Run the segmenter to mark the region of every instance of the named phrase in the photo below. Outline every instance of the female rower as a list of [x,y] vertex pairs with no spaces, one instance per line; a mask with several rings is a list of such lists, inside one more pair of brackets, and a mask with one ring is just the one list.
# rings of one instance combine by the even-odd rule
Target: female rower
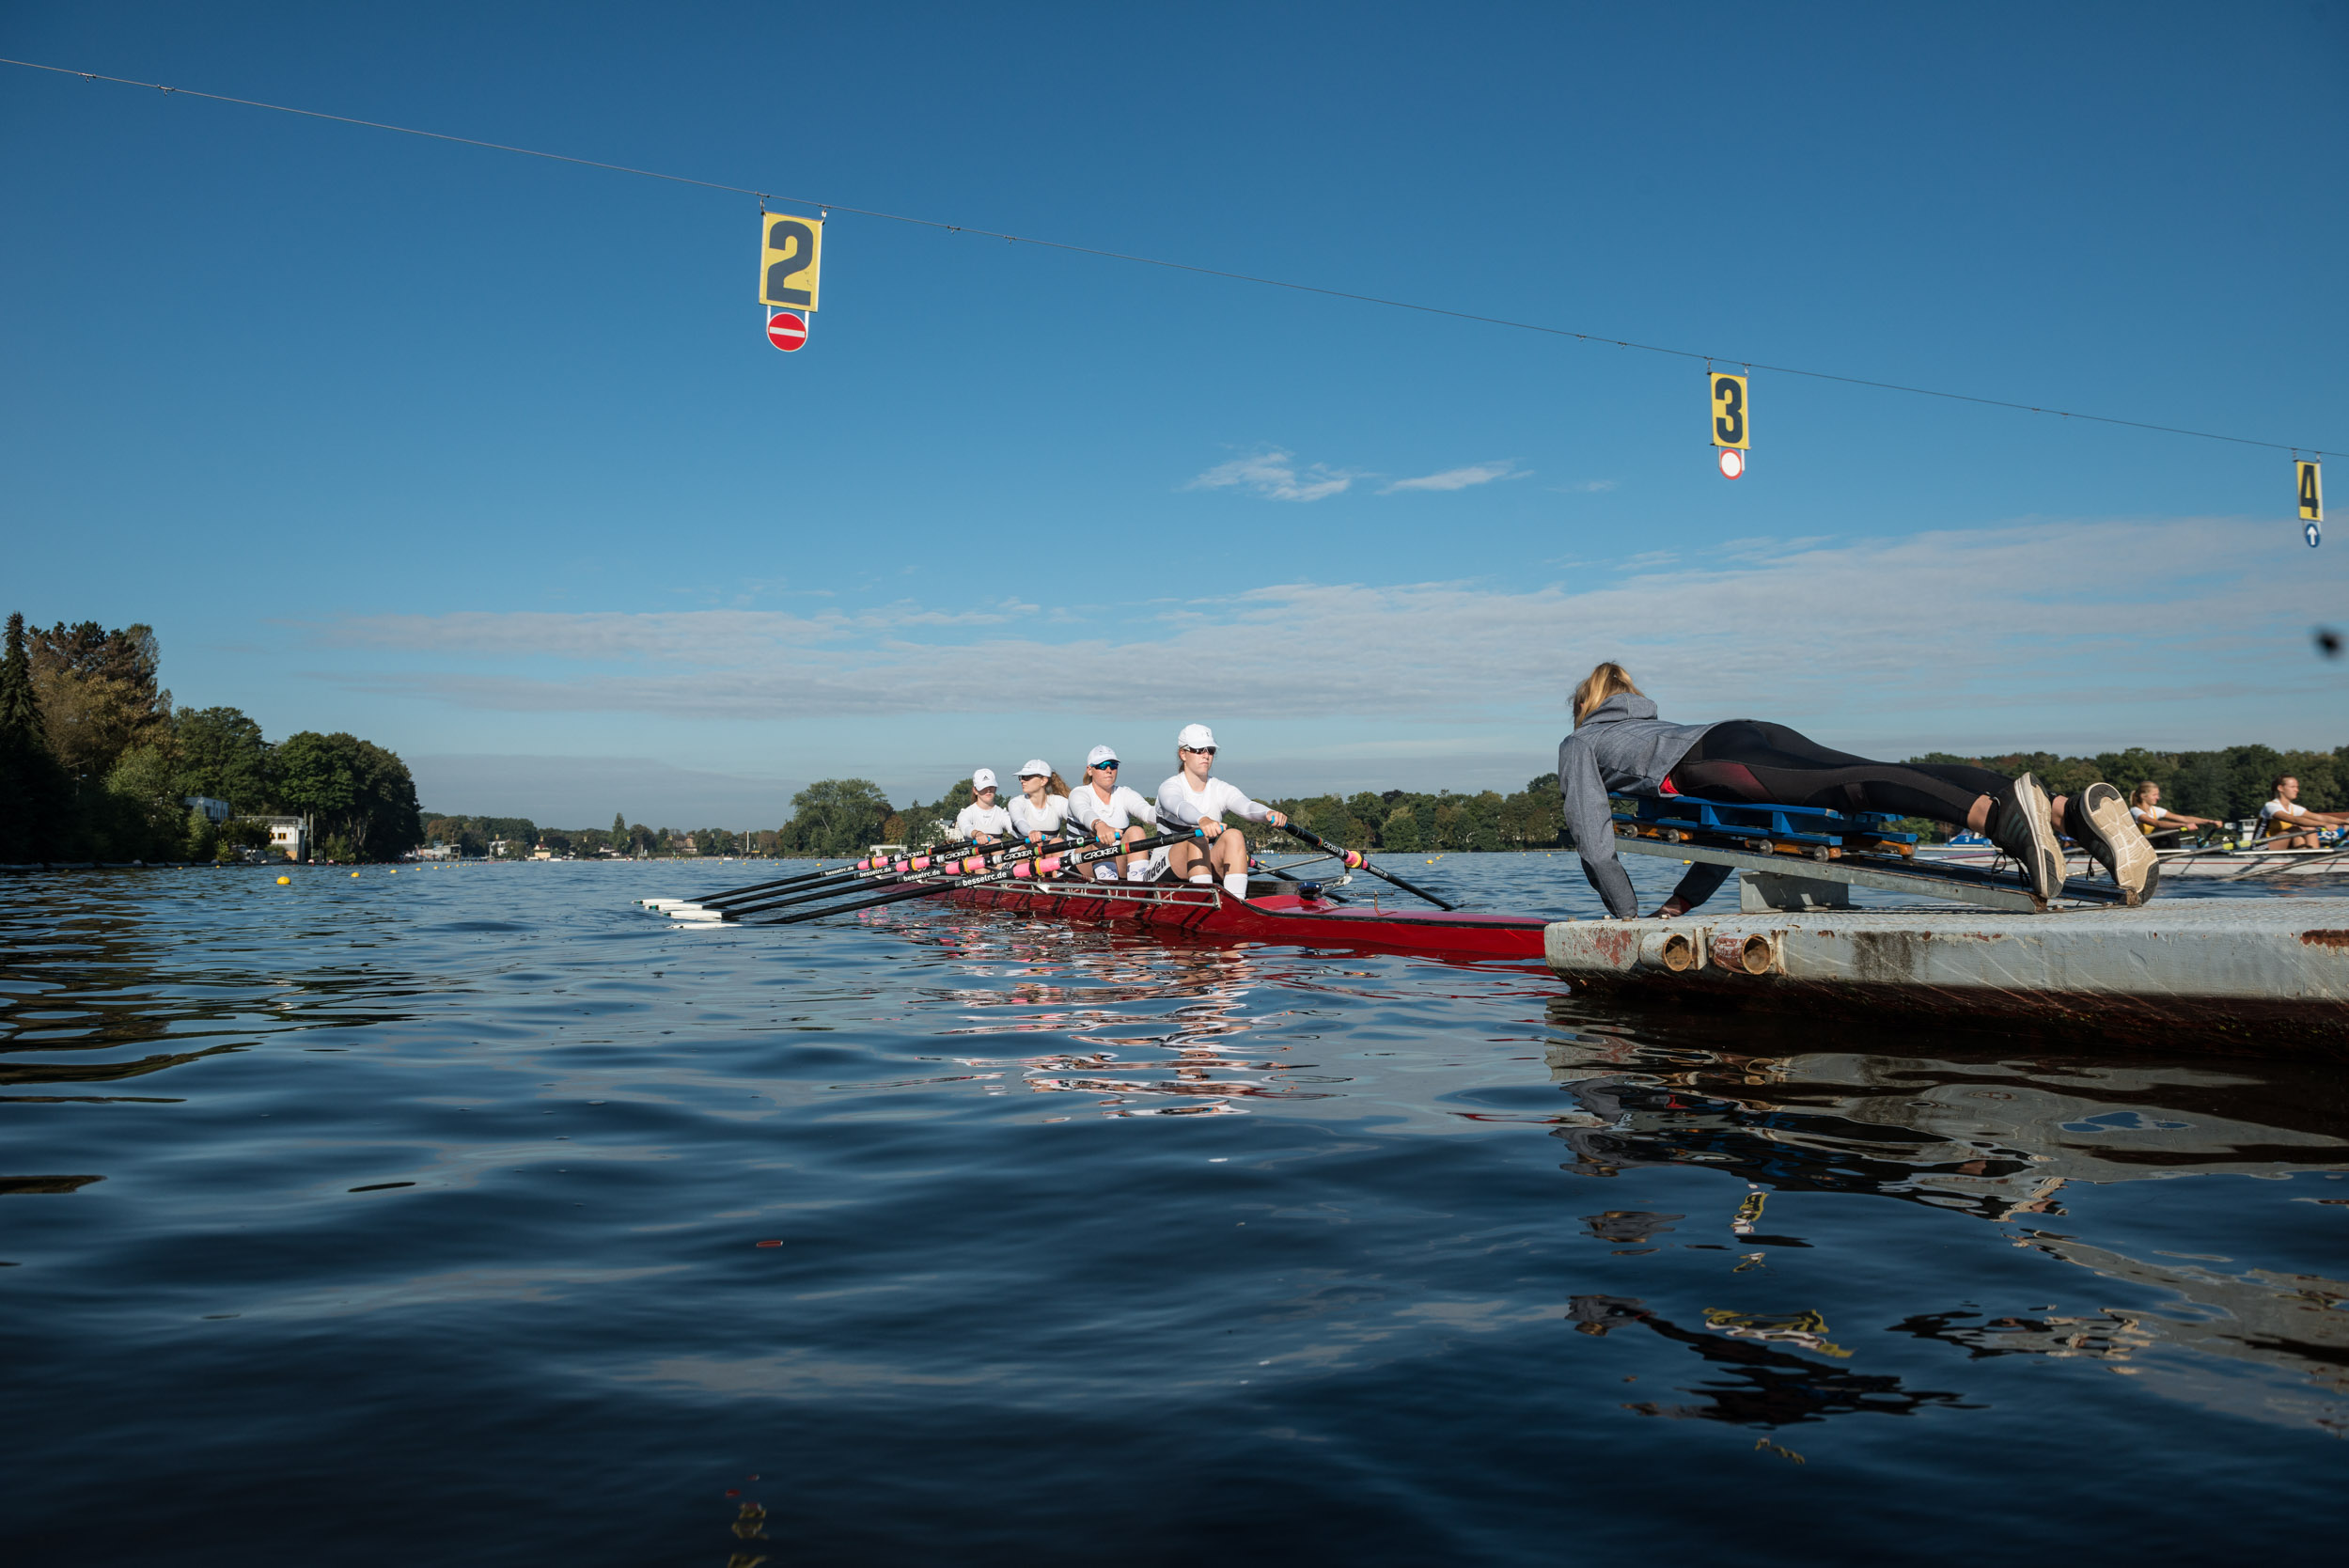
[[1023,794],[1010,803],[1009,813],[1012,827],[1031,844],[1038,844],[1063,832],[1070,815],[1068,786],[1049,765],[1040,759],[1032,759],[1021,768],[1017,778]]
[[2180,841],[2176,836],[2184,831],[2199,831],[2224,826],[2220,822],[2177,812],[2161,806],[2161,787],[2156,783],[2148,779],[2138,786],[2132,796],[2130,814],[2150,839],[2166,835],[2173,847]]
[[[1084,783],[1073,791],[1069,798],[1071,819],[1102,844],[1132,844],[1145,836],[1141,824],[1157,825],[1157,810],[1135,791],[1117,782],[1120,764],[1112,747],[1097,745],[1088,754]],[[1155,853],[1137,861],[1130,853],[1120,853],[1113,863],[1098,862],[1095,873],[1100,881],[1148,881],[1154,878],[1162,862]]]
[[1014,829],[1010,814],[998,802],[997,779],[993,770],[981,767],[972,775],[974,800],[958,813],[955,823],[955,839],[962,842],[993,843],[1010,835]]
[[[1560,745],[1558,775],[1568,830],[1577,847],[1586,875],[1616,918],[1636,916],[1636,897],[1616,855],[1609,793],[1713,796],[1743,801],[1920,816],[1983,833],[2019,863],[2038,897],[2055,897],[2065,879],[2065,855],[2057,837],[2059,824],[2106,867],[2133,903],[2150,896],[2158,879],[2158,861],[2112,785],[2094,783],[2073,797],[2050,797],[2029,772],[2011,780],[1987,770],[1963,765],[1886,763],[1831,750],[1782,725],[1752,720],[1684,726],[1663,721],[1620,664],[1601,663],[1574,689],[1575,729]],[[1730,867],[1693,864],[1657,914],[1675,917],[1702,902],[1728,876]]]
[[1160,785],[1155,805],[1160,826],[1201,827],[1210,840],[1205,847],[1180,841],[1167,846],[1168,860],[1176,876],[1196,885],[1211,884],[1211,870],[1221,873],[1225,890],[1232,897],[1245,899],[1249,853],[1243,834],[1229,830],[1226,819],[1234,816],[1281,826],[1289,821],[1282,813],[1256,803],[1227,782],[1210,776],[1217,748],[1210,729],[1192,723],[1178,735],[1179,772]]

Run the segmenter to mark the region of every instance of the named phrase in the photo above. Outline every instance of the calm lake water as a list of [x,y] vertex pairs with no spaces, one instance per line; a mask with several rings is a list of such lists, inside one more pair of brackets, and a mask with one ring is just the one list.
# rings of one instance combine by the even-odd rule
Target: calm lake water
[[[293,872],[142,871],[13,876],[0,918],[0,1315],[8,1451],[0,1538],[15,1562],[642,1564],[1294,1561],[1541,1563],[1603,1551],[1696,1562],[2208,1560],[2339,1549],[2349,1434],[2349,1099],[2333,1066],[2175,1056],[2062,1054],[1993,1035],[1602,1006],[1537,971],[1189,943],[912,904],[825,927],[679,929],[631,905],[773,873],[741,866],[549,865]],[[1593,913],[1571,857],[1454,857],[1411,869],[1482,907]]]

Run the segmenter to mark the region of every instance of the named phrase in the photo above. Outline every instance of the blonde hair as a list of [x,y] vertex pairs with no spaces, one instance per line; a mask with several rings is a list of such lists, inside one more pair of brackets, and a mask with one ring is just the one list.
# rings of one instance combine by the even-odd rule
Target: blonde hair
[[1050,774],[1047,785],[1048,794],[1065,797],[1071,794],[1070,787],[1056,769]]
[[2140,782],[2134,790],[2131,799],[2133,805],[2141,805],[2145,804],[2151,792],[2156,791],[2159,787],[2156,781],[2147,780]]
[[1578,727],[1591,712],[1611,697],[1625,694],[1642,696],[1627,672],[1620,664],[1609,661],[1598,664],[1574,688],[1572,704],[1574,724]]

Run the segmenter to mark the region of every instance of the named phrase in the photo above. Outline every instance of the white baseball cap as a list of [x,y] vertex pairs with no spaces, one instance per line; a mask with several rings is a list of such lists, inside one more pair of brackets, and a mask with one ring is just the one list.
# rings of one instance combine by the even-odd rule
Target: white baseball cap
[[982,767],[976,770],[972,776],[974,792],[998,788],[995,774],[990,769]]
[[1104,745],[1095,746],[1088,753],[1087,767],[1096,767],[1105,763],[1116,763],[1119,760],[1115,748]]
[[1194,750],[1200,750],[1214,747],[1216,744],[1210,729],[1200,723],[1184,726],[1178,735],[1178,747]]
[[1019,769],[1017,776],[1025,778],[1029,776],[1049,777],[1053,771],[1048,763],[1040,759],[1031,759]]

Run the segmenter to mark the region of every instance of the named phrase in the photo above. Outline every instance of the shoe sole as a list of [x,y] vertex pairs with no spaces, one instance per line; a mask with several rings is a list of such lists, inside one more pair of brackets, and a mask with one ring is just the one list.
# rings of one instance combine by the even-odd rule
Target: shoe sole
[[2066,877],[2067,866],[2052,821],[2051,798],[2033,774],[2024,773],[2015,781],[2016,805],[2022,809],[2032,840],[2030,854],[2023,859],[2022,870],[2035,895],[2044,901],[2058,898]]
[[2087,844],[2092,855],[2104,862],[2130,904],[2140,904],[2152,897],[2158,882],[2158,859],[2142,832],[2138,829],[2119,791],[2109,784],[2100,783],[2090,786],[2080,796],[2081,813],[2095,838]]

